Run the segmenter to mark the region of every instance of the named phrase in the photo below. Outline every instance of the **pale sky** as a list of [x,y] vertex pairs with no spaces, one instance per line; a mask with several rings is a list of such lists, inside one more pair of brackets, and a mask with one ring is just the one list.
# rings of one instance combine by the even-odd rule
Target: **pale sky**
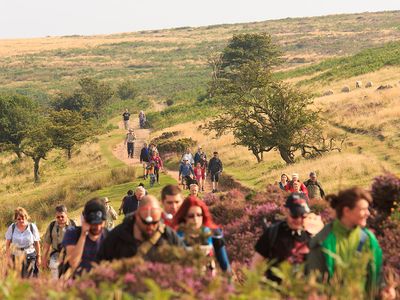
[[292,17],[314,16],[321,15],[372,11],[400,10],[400,0],[269,0],[246,0],[242,1],[230,0],[144,0],[140,1],[134,0],[0,0],[0,38],[42,37],[47,36],[71,35],[75,34],[84,35],[103,34],[165,28],[259,21]]

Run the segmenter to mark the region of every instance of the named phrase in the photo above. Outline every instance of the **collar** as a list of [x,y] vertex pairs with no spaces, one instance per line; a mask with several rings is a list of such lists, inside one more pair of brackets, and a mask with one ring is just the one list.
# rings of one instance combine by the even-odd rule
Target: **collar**
[[333,232],[338,235],[348,237],[353,231],[358,229],[358,226],[355,227],[351,229],[348,228],[341,223],[340,220],[336,219],[335,219],[333,223]]

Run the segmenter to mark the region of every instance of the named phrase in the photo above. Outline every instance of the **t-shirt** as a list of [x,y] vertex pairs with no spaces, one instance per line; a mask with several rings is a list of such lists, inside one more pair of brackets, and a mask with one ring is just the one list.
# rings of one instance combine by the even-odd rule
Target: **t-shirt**
[[123,115],[124,122],[125,121],[129,120],[130,116],[130,113],[129,112],[124,112]]
[[124,197],[123,202],[123,206],[122,208],[124,215],[135,212],[139,206],[139,202],[137,199],[136,195],[128,195]]
[[67,227],[71,225],[71,221],[69,219],[67,223],[63,228],[59,227],[58,223],[55,221],[52,232],[50,234],[50,229],[51,223],[47,228],[47,229],[43,238],[44,243],[51,244],[52,250],[53,251],[58,251],[59,249],[58,245],[62,243],[64,235],[66,231]]
[[[13,234],[12,231],[13,224],[8,227],[5,237],[6,237],[6,240],[10,240],[13,246],[20,249],[13,249],[12,252],[13,255],[23,255],[24,253],[29,254],[33,253],[35,250],[34,246],[34,242],[40,241],[40,235],[37,226],[33,223],[31,223],[22,231],[19,230],[16,224],[14,225],[15,227]],[[32,231],[30,230],[32,226]],[[20,250],[23,249],[23,251]]]
[[[304,262],[306,253],[308,250],[308,243],[311,237],[308,233],[302,230],[297,231],[290,229],[286,222],[281,222],[279,226],[275,241],[272,245],[269,240],[271,235],[269,232],[273,226],[269,227],[258,240],[255,246],[255,251],[264,257],[270,260],[275,259],[275,266],[286,260],[292,263],[299,264]],[[278,280],[270,271],[267,271],[266,276],[271,279]]]
[[[81,261],[77,269],[78,274],[82,270],[90,271],[92,266],[92,262],[96,262],[96,257],[101,244],[104,239],[104,234],[96,241],[92,241],[88,234],[86,237],[85,243],[82,255]],[[64,247],[74,245],[76,245],[79,239],[81,232],[81,227],[74,227],[76,228],[71,227],[66,230],[62,244]]]

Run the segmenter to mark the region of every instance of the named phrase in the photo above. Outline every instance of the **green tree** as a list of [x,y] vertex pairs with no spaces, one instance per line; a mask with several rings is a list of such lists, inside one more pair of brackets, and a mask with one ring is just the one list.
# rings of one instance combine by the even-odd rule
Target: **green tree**
[[51,123],[48,117],[41,116],[37,116],[35,126],[28,128],[26,136],[23,139],[21,143],[22,152],[33,160],[34,164],[34,179],[35,183],[40,183],[40,173],[39,169],[41,160],[46,158],[47,155],[54,147],[51,135]]
[[50,130],[53,141],[54,147],[60,148],[66,150],[67,152],[68,159],[71,159],[72,155],[73,148],[77,145],[84,143],[91,135],[90,124],[87,120],[86,122],[79,112],[67,110],[60,110],[51,112],[50,116],[52,124]]
[[71,111],[78,112],[87,120],[94,117],[94,109],[91,97],[85,93],[80,90],[76,90],[73,94],[60,94],[57,99],[52,102],[52,106],[56,111],[67,110]]
[[117,89],[117,93],[120,99],[125,100],[129,99],[133,99],[137,96],[138,92],[138,90],[134,81],[130,80],[125,80],[118,85]]
[[15,94],[16,95],[0,95],[0,141],[1,149],[15,152],[20,159],[22,153],[21,144],[22,140],[27,134],[27,129],[31,127],[34,122],[38,107],[32,100],[24,96]]

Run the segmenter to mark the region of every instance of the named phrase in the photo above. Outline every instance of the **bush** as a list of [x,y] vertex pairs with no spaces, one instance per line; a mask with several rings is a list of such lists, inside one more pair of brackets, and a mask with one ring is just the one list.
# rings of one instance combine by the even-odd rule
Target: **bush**
[[171,99],[168,99],[166,102],[167,106],[172,106],[174,103],[175,102]]
[[164,141],[160,142],[157,144],[157,148],[160,153],[183,153],[187,148],[191,148],[197,144],[197,142],[191,138],[184,138],[180,139],[171,141]]
[[136,85],[133,81],[129,80],[126,80],[124,81],[118,85],[117,89],[117,93],[120,99],[125,100],[130,99],[134,99],[138,92]]
[[374,178],[371,191],[373,199],[373,206],[378,212],[389,216],[400,201],[400,178],[395,175],[390,173],[387,173],[380,176]]
[[182,133],[179,131],[173,131],[171,132],[165,132],[160,135],[162,136],[159,136],[151,140],[151,143],[153,143],[157,145],[162,142],[164,142]]

